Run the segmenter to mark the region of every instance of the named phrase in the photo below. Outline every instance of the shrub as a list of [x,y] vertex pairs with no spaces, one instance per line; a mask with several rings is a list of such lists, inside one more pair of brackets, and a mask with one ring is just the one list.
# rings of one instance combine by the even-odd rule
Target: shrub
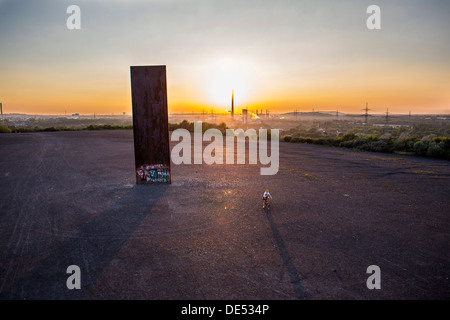
[[417,141],[414,145],[413,149],[416,154],[421,155],[425,155],[428,149],[428,143],[424,141]]
[[369,141],[378,141],[381,139],[377,136],[366,136],[365,139]]
[[400,134],[397,140],[400,141],[406,142],[410,137],[408,133],[407,132],[404,132],[400,133]]
[[426,136],[424,136],[421,140],[421,141],[426,142],[433,142],[437,136],[434,134],[430,134]]
[[292,139],[292,137],[290,136],[285,136],[284,139],[285,142],[290,142]]
[[15,127],[14,132],[21,133],[31,132],[35,132],[39,130],[40,130],[40,129],[36,127],[33,129],[28,128],[24,127],[18,127],[20,128],[16,128]]
[[223,134],[224,134],[225,136],[227,127],[226,123],[223,122],[221,123],[217,126],[217,129],[221,131],[222,133]]
[[315,139],[313,142],[313,144],[320,145],[324,145],[326,144],[326,140],[324,139],[318,138],[320,139]]
[[353,141],[343,141],[341,142],[340,142],[339,146],[342,147],[349,148],[353,148]]
[[415,141],[413,140],[409,140],[406,142],[405,149],[408,152],[414,152],[414,147]]
[[429,144],[428,149],[426,153],[427,156],[432,157],[442,157],[444,154],[443,142],[441,146],[441,143],[432,142],[430,143]]
[[442,147],[446,153],[448,150],[450,153],[450,138],[446,137],[443,137],[441,140]]
[[355,148],[359,145],[362,145],[362,143],[355,142],[358,140],[351,140],[349,141],[344,141],[340,142],[339,146],[341,147],[350,148]]
[[368,143],[363,143],[356,146],[357,151],[358,150],[365,151],[372,151],[371,144],[370,142],[366,142]]
[[407,142],[403,140],[397,139],[396,139],[393,144],[393,149],[397,151],[406,151],[407,147]]
[[379,152],[387,152],[385,153],[391,152],[391,150],[388,143],[385,141],[381,141],[374,141],[370,143],[370,151]]
[[11,129],[5,126],[1,125],[0,126],[0,133],[11,133],[12,131]]
[[352,133],[346,133],[348,134],[344,134],[341,138],[342,141],[347,141],[354,140],[356,138],[356,134]]
[[[103,125],[89,125],[86,127],[81,130],[109,130],[128,129],[133,129],[133,125],[112,125],[107,124]],[[76,129],[64,128],[55,128],[57,129],[52,131],[67,131],[75,130]],[[48,128],[44,131],[48,131],[47,129],[50,129]],[[49,130],[50,131],[51,131],[53,130]]]

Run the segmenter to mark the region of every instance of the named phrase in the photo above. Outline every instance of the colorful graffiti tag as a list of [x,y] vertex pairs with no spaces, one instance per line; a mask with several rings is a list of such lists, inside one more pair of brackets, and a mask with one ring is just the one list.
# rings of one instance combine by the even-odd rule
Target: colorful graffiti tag
[[137,174],[140,179],[140,182],[145,183],[170,183],[170,170],[169,166],[161,165],[163,164],[158,164],[154,165],[143,165],[137,168]]

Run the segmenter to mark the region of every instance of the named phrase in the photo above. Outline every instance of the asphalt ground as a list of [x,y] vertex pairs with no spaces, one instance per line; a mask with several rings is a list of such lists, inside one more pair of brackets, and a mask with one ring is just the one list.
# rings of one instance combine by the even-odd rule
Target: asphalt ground
[[[282,300],[299,299],[450,299],[449,221],[450,169],[448,161],[281,142],[279,172],[272,176],[260,176],[260,164],[172,165],[172,183],[168,185],[135,185],[133,139],[131,130],[0,134],[0,299],[228,299]],[[66,285],[69,265],[78,265],[81,271],[81,290],[69,290]],[[369,290],[367,268],[372,265],[379,266],[381,288]],[[261,197],[267,187],[274,198],[271,211],[263,211]]]

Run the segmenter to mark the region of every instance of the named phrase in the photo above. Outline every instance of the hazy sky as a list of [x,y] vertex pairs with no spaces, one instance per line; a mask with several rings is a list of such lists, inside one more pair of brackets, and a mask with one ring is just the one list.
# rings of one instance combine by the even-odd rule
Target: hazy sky
[[[0,0],[0,99],[6,113],[87,114],[131,113],[130,65],[167,65],[169,112],[210,110],[223,111],[230,107],[231,89],[235,89],[235,105],[238,110],[243,107],[281,112],[285,111],[338,110],[342,112],[360,112],[367,101],[374,112],[411,113],[450,113],[450,1],[446,0],[370,0],[275,1],[271,0],[107,0]],[[381,8],[381,30],[370,30],[366,27],[367,7],[373,3]],[[69,30],[66,25],[68,5],[77,4],[81,10],[81,30]]]

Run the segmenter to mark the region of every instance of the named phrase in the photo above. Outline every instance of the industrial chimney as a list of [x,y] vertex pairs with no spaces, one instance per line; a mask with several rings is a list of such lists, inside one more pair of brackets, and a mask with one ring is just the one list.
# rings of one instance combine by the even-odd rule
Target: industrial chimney
[[231,117],[234,118],[234,90],[232,90],[232,94],[231,105]]

